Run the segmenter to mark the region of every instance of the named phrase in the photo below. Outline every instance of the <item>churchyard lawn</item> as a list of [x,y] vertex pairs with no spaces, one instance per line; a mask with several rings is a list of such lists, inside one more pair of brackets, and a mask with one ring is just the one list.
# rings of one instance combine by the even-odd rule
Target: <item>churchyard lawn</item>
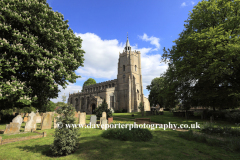
[[[179,131],[175,131],[170,129],[165,130],[159,129],[151,130],[154,138],[148,142],[136,142],[113,140],[106,139],[100,136],[104,130],[96,129],[80,129],[80,134],[79,149],[73,154],[63,157],[54,158],[47,156],[50,149],[50,145],[53,143],[54,137],[54,129],[40,130],[40,126],[38,123],[37,132],[41,132],[45,131],[47,133],[47,137],[5,144],[0,146],[0,160],[5,159],[11,160],[12,159],[35,159],[33,160],[42,159],[64,159],[68,160],[81,159],[85,160],[125,159],[168,159],[173,160],[184,159],[193,159],[197,160],[206,159],[217,159],[219,160],[240,159],[240,153],[227,151],[223,148],[210,146],[206,144],[193,141],[189,141],[179,137]],[[172,117],[169,112],[165,112],[163,116],[150,116],[152,122],[166,123],[170,122],[179,124],[186,123],[201,122],[201,120],[190,120],[186,121],[184,118]],[[113,113],[114,120],[113,123],[134,123],[130,120],[117,118],[114,116],[132,119],[130,113]],[[141,118],[141,113],[135,114],[135,118]],[[87,115],[86,119],[86,123],[89,123],[90,115]],[[6,124],[1,124],[0,129],[5,129]],[[23,126],[26,124],[22,124],[21,131],[24,131]]]

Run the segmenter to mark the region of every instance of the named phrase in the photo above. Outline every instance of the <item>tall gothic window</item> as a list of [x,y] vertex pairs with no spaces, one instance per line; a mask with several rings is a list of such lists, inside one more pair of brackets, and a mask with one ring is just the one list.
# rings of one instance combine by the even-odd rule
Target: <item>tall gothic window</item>
[[139,101],[139,90],[137,90],[137,95]]
[[114,96],[110,96],[110,107],[113,108],[114,108]]
[[125,71],[125,65],[123,65],[123,71]]

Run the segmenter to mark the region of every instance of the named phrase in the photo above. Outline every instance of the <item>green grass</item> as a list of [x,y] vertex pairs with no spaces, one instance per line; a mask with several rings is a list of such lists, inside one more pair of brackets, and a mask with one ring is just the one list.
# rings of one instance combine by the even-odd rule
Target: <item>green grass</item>
[[[225,149],[218,146],[210,146],[204,143],[194,141],[190,141],[179,137],[179,132],[169,129],[165,130],[161,129],[150,130],[153,136],[151,140],[147,142],[138,142],[114,140],[106,139],[101,136],[104,130],[83,128],[79,130],[80,134],[79,149],[73,154],[63,157],[54,157],[54,158],[47,156],[51,145],[54,140],[54,129],[44,130],[39,130],[40,125],[38,123],[37,130],[38,132],[42,132],[46,131],[48,137],[35,139],[7,144],[0,146],[0,159],[32,159],[36,160],[41,159],[62,159],[66,160],[83,159],[91,160],[120,159],[126,160],[127,159],[154,159],[165,160],[192,159],[197,160],[214,159],[219,160],[240,159],[240,153],[236,152],[226,151]],[[163,116],[158,115],[156,116],[149,116],[153,122],[164,123],[168,123],[168,122],[180,124],[186,121],[184,118],[172,117],[170,112],[165,112]],[[114,113],[114,116],[125,118],[129,118],[133,120],[114,118],[114,123],[133,123],[134,118],[141,118],[141,113],[135,113],[135,117],[131,118],[131,113]],[[186,122],[192,123],[203,121],[191,119]],[[87,115],[87,119],[86,123],[89,123],[90,115]],[[5,130],[5,125],[1,125],[0,128],[4,127]],[[229,124],[226,121],[225,124]]]
[[[193,124],[197,122],[202,125],[203,124],[207,122],[209,122],[209,120],[202,120],[198,118],[192,118],[186,119],[183,117],[179,117],[173,116],[173,113],[168,111],[164,111],[164,115],[156,115],[146,116],[142,117],[141,113],[140,112],[134,113],[134,116],[133,118],[132,115],[133,113],[113,113],[114,120],[115,119],[119,117],[120,118],[126,118],[134,120],[135,118],[151,118],[151,122],[153,122],[163,124],[167,124],[170,122],[173,124],[179,124],[177,125],[184,124],[189,124],[187,125]],[[217,120],[219,121],[214,121],[214,126],[224,126],[235,127],[237,126],[233,123]],[[124,119],[121,120],[125,121]],[[144,114],[146,115],[146,113]]]

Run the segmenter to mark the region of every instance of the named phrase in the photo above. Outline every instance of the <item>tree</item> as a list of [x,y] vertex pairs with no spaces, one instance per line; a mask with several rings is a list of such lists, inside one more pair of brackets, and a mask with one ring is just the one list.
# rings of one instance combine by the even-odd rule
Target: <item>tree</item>
[[54,104],[56,105],[55,106],[61,107],[62,106],[67,104],[63,102],[58,102]]
[[51,112],[55,111],[56,106],[54,102],[50,101],[48,101],[48,103],[44,105],[41,109],[42,112]]
[[62,108],[58,110],[57,109],[57,113],[61,115],[58,119],[57,117],[57,122],[55,122],[59,124],[59,127],[55,129],[55,133],[53,145],[51,147],[51,151],[54,156],[63,156],[68,155],[75,151],[77,149],[78,145],[77,146],[79,134],[79,128],[72,127],[68,128],[67,127],[68,124],[75,124],[75,119],[74,117],[75,109],[71,104],[67,104],[67,105],[62,106]]
[[65,102],[66,101],[66,97],[64,92],[64,95],[62,97],[63,102]]
[[180,85],[178,81],[176,80],[175,75],[174,67],[173,66],[169,64],[168,70],[163,74],[159,77],[153,79],[150,85],[147,86],[147,89],[150,90],[149,99],[151,106],[155,106],[159,103],[160,107],[171,108],[175,107],[179,102],[178,87]]
[[41,110],[41,107],[48,103],[49,99],[58,97],[58,85],[61,85],[65,89],[68,81],[72,83],[76,82],[76,78],[80,78],[82,76],[77,76],[74,71],[80,66],[83,66],[83,54],[85,53],[81,48],[82,39],[80,37],[76,37],[72,30],[68,28],[68,20],[64,21],[64,17],[61,13],[55,12],[52,9],[46,2],[46,0],[29,0],[25,1],[21,0],[10,0],[6,1],[0,1],[0,54],[0,101],[2,109],[17,107],[21,108],[32,105],[32,106]]
[[108,105],[105,99],[104,100],[100,106],[99,104],[99,107],[95,109],[96,116],[99,118],[102,117],[102,113],[105,112],[106,112],[107,118],[111,117],[112,116],[112,112],[108,109]]
[[167,60],[176,67],[175,75],[179,83],[179,95],[181,95],[181,99],[186,107],[197,105],[211,106],[215,108],[223,108],[227,106],[236,107],[239,105],[240,91],[239,78],[240,80],[240,63],[239,59],[240,53],[239,43],[240,41],[239,37],[240,33],[240,19],[238,11],[239,11],[240,5],[239,1],[210,0],[200,2],[195,6],[185,25],[185,30],[181,33],[179,38],[175,42],[177,44],[167,51],[164,47],[163,61]]
[[96,84],[96,82],[93,78],[89,78],[88,80],[84,82],[82,92],[83,92],[84,87],[90,85]]

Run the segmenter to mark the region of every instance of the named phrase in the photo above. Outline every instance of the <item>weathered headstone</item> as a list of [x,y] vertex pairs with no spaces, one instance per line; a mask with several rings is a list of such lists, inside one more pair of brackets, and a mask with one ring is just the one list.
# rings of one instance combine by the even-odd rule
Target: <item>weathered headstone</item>
[[20,116],[22,115],[19,115],[15,117],[12,121],[14,123],[19,123],[20,125],[20,127],[23,121],[22,117]]
[[106,112],[102,112],[102,119],[107,119]]
[[35,130],[36,130],[36,118],[37,118],[35,113],[33,112],[32,111],[29,115],[29,117],[30,117],[25,126],[24,132]]
[[42,121],[42,116],[36,116],[36,123],[41,123]]
[[8,125],[7,123],[6,128],[3,134],[9,134],[18,133],[20,130],[21,125],[18,123],[9,122],[11,123],[9,124]]
[[113,121],[113,117],[109,117],[108,120],[108,124],[112,123]]
[[26,122],[28,121],[28,117],[24,117],[23,122],[27,123]]
[[82,113],[80,113],[79,120],[79,124],[85,125],[86,123],[86,113],[84,112]]
[[[58,127],[57,122],[57,117],[54,117],[54,129]],[[58,115],[58,117],[59,117],[59,116]]]
[[52,123],[52,119],[51,114],[47,112],[48,113],[44,114],[41,125],[41,130],[47,129],[51,129]]
[[40,116],[38,112],[37,111],[36,116]]
[[103,119],[102,122],[101,126],[102,130],[107,130],[108,126],[107,124],[108,124],[107,120],[105,119]]
[[91,115],[90,120],[91,125],[96,124],[97,117],[95,116],[97,115]]

